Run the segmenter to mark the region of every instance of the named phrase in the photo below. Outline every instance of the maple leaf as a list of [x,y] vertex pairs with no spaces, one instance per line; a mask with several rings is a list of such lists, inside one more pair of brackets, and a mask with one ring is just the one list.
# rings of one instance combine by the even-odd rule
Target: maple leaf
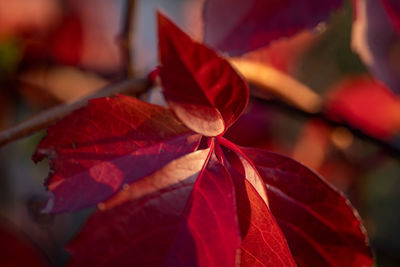
[[210,49],[192,40],[163,15],[158,14],[159,26],[161,70],[160,74],[170,110],[123,96],[93,100],[90,104],[49,128],[48,135],[38,147],[35,159],[50,156],[53,169],[47,185],[55,196],[53,212],[73,210],[100,203],[99,208],[88,220],[81,231],[68,247],[72,255],[70,265],[121,266],[251,266],[257,265],[280,266],[367,266],[372,264],[372,258],[363,228],[356,213],[345,198],[314,173],[294,160],[262,150],[239,147],[221,136],[242,113],[248,101],[248,88],[229,64]]
[[204,39],[206,43],[217,49],[236,55],[267,45],[272,41],[284,37],[290,37],[301,30],[313,28],[320,22],[328,18],[332,11],[342,7],[343,0],[313,0],[309,1],[291,0],[278,1],[268,0],[251,0],[247,1],[235,0],[207,0],[204,7]]

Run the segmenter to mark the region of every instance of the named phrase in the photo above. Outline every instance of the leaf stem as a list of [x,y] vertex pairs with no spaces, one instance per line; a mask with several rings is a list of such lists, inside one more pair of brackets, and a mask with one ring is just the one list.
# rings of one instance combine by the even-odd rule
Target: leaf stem
[[254,188],[259,194],[262,199],[263,199],[265,203],[269,208],[269,203],[268,199],[266,186],[257,168],[252,160],[242,151],[240,147],[225,138],[220,136],[221,137],[217,137],[217,142],[221,145],[231,150],[236,153],[239,158],[242,157],[244,161],[246,161],[250,166],[255,173],[257,178],[253,179],[250,178],[245,175],[246,178]]
[[[242,150],[238,146],[227,139],[223,137],[219,136],[218,138],[217,136],[217,140],[219,144],[235,152],[239,155],[243,157],[245,160],[249,162],[249,164],[254,165],[252,162]],[[256,167],[254,166],[253,166],[254,168]]]
[[240,148],[240,147],[229,140],[223,137],[217,137],[217,140],[219,144],[231,150],[236,153],[249,163],[257,174],[261,177],[258,173],[258,171],[254,163]]
[[44,111],[10,128],[0,132],[0,147],[8,143],[32,134],[51,125],[53,123],[65,116],[69,114],[73,111],[86,105],[89,99],[101,97],[111,96],[117,93],[124,93],[129,92],[138,94],[147,91],[152,86],[145,77],[138,79],[131,79],[125,80],[111,84],[90,95],[73,102],[59,105]]

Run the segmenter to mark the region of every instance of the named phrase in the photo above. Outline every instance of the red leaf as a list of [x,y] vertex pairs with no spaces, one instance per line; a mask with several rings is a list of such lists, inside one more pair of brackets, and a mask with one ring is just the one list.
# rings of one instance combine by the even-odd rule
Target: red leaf
[[241,245],[241,254],[240,260],[241,266],[257,266],[257,264],[263,264],[269,266],[296,266],[285,238],[264,200],[259,193],[248,180],[250,178],[243,165],[244,161],[239,159],[236,154],[229,150],[225,150],[225,154],[229,160],[228,166],[232,166],[229,170],[235,183],[236,194],[240,227],[243,238]]
[[90,101],[89,106],[75,112],[48,129],[48,135],[39,145],[33,158],[38,161],[45,157],[49,157],[52,170],[47,185],[54,195],[54,203],[49,202],[48,211],[55,212],[73,211],[96,204],[105,200],[122,188],[124,184],[134,181],[150,174],[174,159],[195,150],[199,143],[201,136],[191,132],[178,121],[168,109],[143,102],[136,99],[124,96],[99,99]]
[[[299,266],[364,266],[372,264],[370,252],[358,218],[346,199],[306,168],[291,159],[261,150],[241,148],[253,161],[267,186],[270,202],[270,211],[258,191],[247,181],[248,175],[246,168],[236,154],[231,155],[226,151],[229,162],[219,161],[213,155],[206,164],[210,149],[195,152],[173,161],[157,172],[131,185],[128,190],[122,191],[124,202],[108,210],[95,213],[89,220],[79,235],[69,246],[72,253],[72,265],[101,265],[174,266],[234,266],[235,262],[240,262],[242,266],[252,266],[257,263],[272,266],[295,266],[292,255]],[[241,254],[237,254],[240,239]],[[233,192],[232,178],[236,186]]]
[[[206,155],[214,152],[210,149],[189,154],[170,163],[152,175],[132,184],[127,190],[123,190],[106,204],[107,210],[95,213],[85,225],[81,232],[69,246],[72,256],[71,265],[109,265],[110,263],[119,265],[152,266],[235,266],[238,261],[243,266],[247,266],[257,260],[264,264],[271,263],[277,266],[294,266],[286,241],[264,201],[250,183],[246,182],[242,176],[227,170],[223,164],[213,155]],[[242,225],[251,225],[242,232],[244,239],[242,244],[238,218]],[[248,196],[252,207],[246,205]],[[243,251],[239,255],[239,247]],[[233,178],[236,185],[231,182]]]
[[163,15],[159,13],[158,17],[159,29],[159,42],[160,60],[162,65],[160,73],[164,90],[164,94],[168,103],[178,117],[186,126],[195,131],[207,136],[216,136],[224,133],[231,124],[240,116],[247,104],[248,98],[248,89],[246,84],[241,78],[233,69],[227,61],[219,57],[215,52],[201,44],[197,43],[192,40]]
[[[203,166],[209,152],[209,149],[189,154],[173,161],[160,170],[130,186],[129,190],[121,191],[126,202],[111,209],[97,212],[91,216],[79,234],[68,247],[72,255],[70,266],[105,266],[109,265],[122,266],[162,266],[167,259],[173,242],[181,222],[181,218],[197,177]],[[147,182],[147,186],[143,186],[143,182]]]
[[397,0],[381,0],[382,4],[384,7],[392,23],[395,30],[399,33],[400,33],[400,2]]
[[[251,184],[246,180],[241,177],[238,177],[241,181],[245,183],[245,188],[243,188],[241,194],[237,193],[240,197],[241,196],[238,209],[240,219],[249,225],[242,243],[241,246],[241,266],[254,266],[258,264],[263,264],[266,266],[297,266],[289,249],[286,239],[270,211],[260,196]],[[247,197],[251,207],[243,207],[244,201],[242,200]]]
[[266,184],[270,210],[284,233],[296,262],[300,266],[369,266],[373,263],[371,254],[362,225],[357,214],[344,197],[325,182],[317,175],[299,163],[289,158],[263,150],[246,148],[240,148],[252,160]]
[[[208,149],[190,154],[174,161],[146,179],[153,182],[157,186],[159,181],[166,181],[165,177],[169,177],[168,182],[176,183],[140,198],[130,201],[106,211],[97,213],[91,217],[78,237],[71,243],[70,248],[73,255],[71,265],[106,265],[110,263],[119,265],[152,266],[159,266],[164,263],[168,266],[235,266],[236,252],[240,245],[240,235],[236,217],[236,210],[234,188],[229,173],[213,155],[209,160],[205,158],[212,150]],[[131,197],[137,198],[137,191],[141,192],[142,187],[134,183]]]
[[289,37],[301,30],[314,27],[320,22],[328,18],[331,12],[341,7],[343,0],[310,0],[306,2],[298,0],[282,0],[278,1],[268,0],[250,0],[246,1],[238,0],[209,0],[205,3],[204,12],[204,26],[205,24],[204,36],[205,42],[215,48],[236,55],[267,45],[272,41],[284,37]]
[[231,176],[224,166],[216,158],[212,154],[205,168],[201,172],[194,186],[190,201],[183,217],[179,232],[178,232],[166,266],[236,266],[237,251],[239,248],[241,239],[238,224],[234,187]]
[[333,92],[327,106],[326,111],[330,116],[337,120],[344,120],[353,125],[360,128],[370,134],[382,138],[388,138],[392,136],[400,130],[400,98],[389,91],[383,84],[368,76],[361,76],[347,79],[340,83],[332,89]]
[[[49,135],[39,146],[35,159],[52,155],[52,164],[55,171],[49,181],[49,186],[56,196],[55,211],[76,209],[106,200],[88,221],[81,232],[71,244],[72,265],[97,266],[101,265],[130,266],[228,266],[243,265],[292,266],[296,263],[301,266],[359,266],[372,263],[370,252],[358,218],[345,198],[300,164],[288,158],[260,150],[240,148],[221,137],[207,139],[210,148],[193,152],[198,148],[201,136],[190,131],[174,118],[170,110],[127,97],[96,99],[89,106],[76,112],[49,129]],[[228,64],[207,48],[194,42],[163,16],[159,14],[161,71],[166,97],[176,115],[187,125],[200,133],[211,136],[220,135],[235,121],[247,104],[248,91],[244,83]]]

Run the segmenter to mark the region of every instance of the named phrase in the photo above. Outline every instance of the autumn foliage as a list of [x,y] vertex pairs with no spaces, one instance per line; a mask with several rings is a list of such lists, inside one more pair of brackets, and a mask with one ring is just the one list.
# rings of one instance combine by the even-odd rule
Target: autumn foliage
[[399,266],[400,182],[400,0],[120,0],[0,0],[0,266],[271,266],[337,267]]
[[[163,107],[122,95],[91,100],[87,107],[77,110],[48,129],[48,134],[38,146],[33,158],[36,162],[48,156],[51,170],[46,183],[51,195],[45,211],[53,213],[78,211],[83,208],[97,206],[98,210],[89,218],[81,231],[67,247],[71,254],[70,266],[318,266],[371,266],[373,262],[365,231],[356,212],[345,197],[314,172],[293,159],[260,149],[237,146],[222,136],[242,114],[248,103],[249,91],[246,83],[227,61],[210,48],[193,40],[163,15],[158,13],[158,28],[160,68],[159,73],[168,107]],[[272,31],[267,35],[259,35],[256,28],[246,33],[250,38],[239,38],[243,43],[231,40],[229,35],[221,42],[214,43],[217,48],[227,48],[227,44],[235,44],[233,52],[254,48],[280,36],[281,29]],[[320,16],[293,26],[285,23],[287,13],[279,13],[280,8],[277,3],[269,18],[286,27],[283,35],[287,36],[305,27],[312,27],[330,13],[326,9],[304,4],[306,12],[317,12]],[[270,1],[254,1],[253,14],[265,6],[257,6]],[[341,1],[310,1],[315,2],[331,2],[329,7],[337,8]],[[222,1],[209,1],[207,9],[214,3]]]

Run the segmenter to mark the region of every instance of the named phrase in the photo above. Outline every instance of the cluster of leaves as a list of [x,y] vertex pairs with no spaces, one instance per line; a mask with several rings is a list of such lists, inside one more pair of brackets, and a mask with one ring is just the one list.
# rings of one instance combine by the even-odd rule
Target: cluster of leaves
[[[280,266],[372,266],[372,258],[365,233],[357,214],[346,199],[315,173],[292,159],[263,150],[237,146],[222,136],[239,117],[246,107],[249,96],[247,85],[226,60],[217,55],[215,51],[191,39],[163,15],[158,14],[159,30],[160,75],[168,108],[155,105],[125,96],[96,99],[48,129],[48,134],[39,145],[34,156],[35,162],[49,156],[52,171],[46,183],[52,195],[46,208],[47,212],[70,212],[97,205],[99,210],[92,215],[76,238],[67,246],[72,255],[70,265],[203,266],[250,266],[257,265]],[[206,42],[226,50],[229,43],[235,46],[230,52],[239,54],[244,47],[252,49],[281,36],[288,36],[305,27],[312,27],[328,16],[330,8],[339,8],[341,1],[316,1],[302,6],[305,15],[293,24],[288,23],[289,10],[296,12],[297,1],[281,1],[286,2],[254,1],[236,1],[237,11],[244,12],[239,18],[269,19],[268,23],[249,23],[263,29],[234,29],[229,33],[218,32],[212,37],[206,33]],[[222,16],[231,10],[221,13],[212,5],[227,6],[227,0],[207,2],[205,17],[215,12]],[[266,25],[279,25],[265,36]],[[226,19],[234,25],[247,25],[246,20],[239,22]],[[268,17],[260,11],[272,10]],[[241,38],[231,36],[233,32],[240,33]],[[310,12],[319,16],[309,16]]]

